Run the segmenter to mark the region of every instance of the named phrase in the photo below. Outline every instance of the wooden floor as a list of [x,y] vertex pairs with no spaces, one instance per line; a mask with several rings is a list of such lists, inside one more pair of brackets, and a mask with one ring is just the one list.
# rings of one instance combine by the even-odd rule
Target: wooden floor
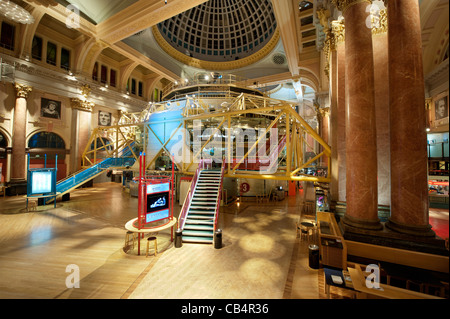
[[[129,196],[118,183],[101,183],[91,188],[79,189],[71,193],[70,201],[58,202],[55,209],[52,205],[36,207],[36,211],[27,211],[25,200],[22,196],[0,198],[0,299],[21,298],[60,299],[133,299],[138,298],[169,299],[325,299],[323,274],[322,270],[310,269],[308,262],[308,242],[299,240],[296,234],[296,221],[311,217],[301,214],[305,200],[312,200],[313,190],[305,191],[279,202],[259,203],[249,201],[221,208],[219,225],[223,232],[223,248],[216,249],[211,245],[183,244],[182,248],[175,248],[170,239],[170,230],[158,233],[158,256],[145,256],[146,240],[142,240],[141,255],[137,254],[137,248],[124,251],[125,223],[137,216],[137,198]],[[78,267],[80,275],[79,288],[68,288],[66,282],[73,274],[72,265]],[[340,290],[332,288],[330,297],[338,299],[350,298]],[[174,215],[178,216],[180,207],[176,204]]]
[[[0,198],[0,298],[60,298],[64,299],[93,298],[97,299],[142,298],[240,298],[305,299],[325,297],[319,291],[320,272],[308,267],[308,244],[296,237],[296,223],[300,217],[304,196],[287,197],[284,201],[260,204],[249,202],[222,207],[219,224],[223,231],[223,248],[215,249],[210,245],[183,244],[183,248],[175,248],[170,240],[170,230],[158,233],[158,255],[145,257],[146,240],[142,240],[142,254],[137,256],[137,248],[124,252],[125,223],[137,216],[137,199],[128,195],[119,183],[101,183],[92,188],[78,189],[72,193],[70,201],[57,203],[57,208],[37,206],[36,211],[27,211],[25,200],[22,196]],[[80,275],[79,288],[67,288],[66,281],[73,273],[70,265],[77,265]],[[175,217],[179,211],[179,206],[175,205]]]

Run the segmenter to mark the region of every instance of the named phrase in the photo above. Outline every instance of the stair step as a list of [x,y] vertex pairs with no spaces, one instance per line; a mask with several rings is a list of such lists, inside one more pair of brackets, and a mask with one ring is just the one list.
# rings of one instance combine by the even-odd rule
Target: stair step
[[215,200],[217,196],[217,194],[199,193],[198,194],[194,194],[194,196],[192,198],[193,200],[198,199],[211,200]]
[[201,196],[194,196],[192,199],[192,201],[204,201],[208,202],[212,203],[210,202],[215,202],[217,197],[218,196],[205,196],[207,197]]
[[[192,202],[191,207],[195,208],[199,205],[200,205],[205,208],[211,208],[212,210],[213,206],[215,207],[216,202],[214,201],[215,202],[208,201],[210,202],[206,201],[200,201],[196,200],[198,201],[192,201]],[[192,205],[198,205],[193,207]]]
[[190,209],[188,213],[189,214],[196,214],[205,215],[205,214],[209,215],[213,215],[215,214],[215,210],[204,210],[194,209]]
[[214,215],[198,214],[194,213],[190,213],[188,217],[189,220],[198,220],[213,221],[214,219]]
[[200,238],[211,239],[214,237],[214,233],[211,229],[211,231],[199,230],[188,230],[184,229],[183,232],[183,238],[184,236],[191,237],[195,237]]
[[185,222],[185,228],[187,225],[192,226],[204,226],[213,227],[214,223],[214,222],[212,219],[208,220],[195,219],[191,219],[187,218]]
[[184,226],[184,229],[187,230],[200,230],[213,231],[214,229],[214,225],[212,224],[194,224],[188,223],[187,220]]
[[213,241],[213,239],[211,238],[203,237],[187,236],[183,236],[182,239],[183,242],[186,243],[212,243]]

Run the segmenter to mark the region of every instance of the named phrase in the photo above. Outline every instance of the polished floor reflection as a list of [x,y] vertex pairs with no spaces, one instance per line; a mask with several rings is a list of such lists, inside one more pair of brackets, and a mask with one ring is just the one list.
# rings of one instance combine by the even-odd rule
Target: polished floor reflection
[[[125,223],[137,215],[137,199],[124,192],[119,183],[101,183],[92,188],[79,189],[72,193],[70,201],[57,203],[57,208],[37,206],[35,211],[26,211],[24,198],[20,196],[0,198],[0,268],[2,272],[0,279],[0,298],[319,298],[317,272],[308,267],[307,243],[300,243],[296,235],[295,225],[300,216],[304,196],[289,197],[283,201],[260,204],[248,202],[222,207],[219,224],[223,231],[223,248],[215,249],[210,245],[184,244],[182,248],[175,248],[171,242],[169,230],[158,233],[158,255],[145,257],[145,240],[142,240],[141,255],[137,255],[137,248],[124,253]],[[80,271],[80,288],[67,288],[66,281],[72,274],[69,265],[76,265]],[[301,284],[297,287],[294,278],[298,278]],[[175,217],[179,211],[179,207],[175,205]]]
[[[91,188],[79,189],[72,193],[70,201],[57,203],[57,208],[37,206],[35,211],[26,211],[25,200],[22,196],[0,198],[0,298],[55,298],[59,299],[104,298],[121,299],[132,298],[186,298],[215,298],[308,299],[325,298],[323,290],[323,275],[320,270],[310,269],[308,262],[308,243],[296,237],[296,222],[309,216],[301,214],[305,200],[312,200],[313,189],[306,187],[295,196],[288,196],[284,201],[263,203],[247,201],[221,208],[219,224],[223,231],[223,248],[216,249],[211,245],[183,244],[182,248],[175,248],[170,239],[170,229],[158,233],[158,255],[145,257],[146,240],[142,239],[141,252],[139,256],[136,247],[124,253],[125,223],[137,216],[137,199],[128,195],[119,183],[100,183]],[[72,270],[74,265],[79,269],[79,288],[68,288],[74,275]],[[433,218],[439,218],[439,225],[446,223],[448,230],[448,215],[440,211],[433,213]],[[176,204],[174,215],[178,215],[180,207]],[[337,293],[336,298],[347,298]]]

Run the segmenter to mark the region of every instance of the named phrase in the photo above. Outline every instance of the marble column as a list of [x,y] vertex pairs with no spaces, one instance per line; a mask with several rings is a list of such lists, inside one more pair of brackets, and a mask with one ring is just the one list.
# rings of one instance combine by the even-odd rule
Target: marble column
[[81,169],[82,165],[82,155],[89,140],[91,133],[92,110],[95,104],[86,100],[82,100],[75,98],[71,98],[72,115],[71,140],[71,162],[70,172],[73,173]]
[[346,202],[346,162],[345,149],[346,151],[345,142],[345,41],[345,28],[344,21],[332,21],[332,28],[335,38],[336,74],[332,74],[336,77],[336,109],[337,113],[336,142],[338,186],[338,201],[342,202]]
[[374,65],[371,27],[367,25],[369,14],[370,1],[352,0],[332,0],[343,14],[345,22],[345,38],[346,64],[345,73],[346,95],[346,198],[347,207],[345,215],[342,221],[351,231],[383,229],[378,217],[377,170],[376,120],[375,109],[374,78]]
[[427,183],[427,150],[425,97],[420,16],[418,0],[398,0],[389,2],[388,9],[389,80],[390,94],[390,124],[391,190],[391,216],[386,225],[389,229],[416,236],[431,237],[435,236],[429,224]]
[[337,91],[338,87],[337,84],[337,55],[335,41],[335,33],[330,29],[333,45],[328,47],[329,51],[329,77],[330,99],[330,114],[329,119],[330,129],[329,127],[330,135],[330,142],[329,144],[331,148],[331,166],[328,173],[331,178],[330,188],[331,203],[337,203],[339,195],[339,177],[338,154],[338,149],[337,145],[338,137],[338,107],[337,100],[338,96]]
[[389,69],[388,52],[387,25],[387,10],[383,9],[376,15],[377,21],[372,25],[374,60],[375,99],[376,111],[377,139],[378,184],[378,205],[390,206],[390,137],[389,130],[390,126],[389,119]]
[[19,182],[24,182],[26,179],[26,142],[27,120],[27,100],[28,94],[32,91],[32,87],[23,84],[15,83],[16,99],[14,110],[13,128],[12,145],[12,151],[11,180],[12,183]]

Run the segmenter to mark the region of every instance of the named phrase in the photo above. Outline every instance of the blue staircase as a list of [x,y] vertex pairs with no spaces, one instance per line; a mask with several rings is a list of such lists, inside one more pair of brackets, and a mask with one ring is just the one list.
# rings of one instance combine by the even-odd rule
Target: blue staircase
[[223,170],[208,169],[204,169],[200,171],[188,209],[182,233],[182,239],[183,243],[213,243],[216,218],[218,217],[218,211],[219,205],[223,174]]
[[102,173],[108,168],[127,167],[132,167],[136,160],[132,155],[131,149],[135,150],[136,146],[134,142],[127,146],[119,153],[119,157],[115,158],[111,157],[107,158],[88,168],[83,169],[72,175],[58,182],[56,186],[56,192],[62,195],[66,194],[90,180],[96,177]]

